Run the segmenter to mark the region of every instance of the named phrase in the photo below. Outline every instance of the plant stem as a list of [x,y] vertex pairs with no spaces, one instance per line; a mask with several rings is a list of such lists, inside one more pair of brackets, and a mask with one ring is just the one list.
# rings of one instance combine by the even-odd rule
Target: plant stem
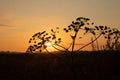
[[82,49],[94,42],[100,37],[101,37],[102,34],[101,34],[92,41],[78,49],[77,52],[78,52]]
[[76,37],[78,32],[75,32],[75,34],[72,39],[73,39],[72,49],[71,56],[71,65],[73,76],[73,80],[76,80],[76,76],[74,68],[74,49]]

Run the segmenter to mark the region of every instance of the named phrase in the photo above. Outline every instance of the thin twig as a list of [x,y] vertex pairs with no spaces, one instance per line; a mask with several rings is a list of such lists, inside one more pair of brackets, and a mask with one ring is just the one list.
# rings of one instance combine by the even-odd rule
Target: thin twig
[[78,49],[77,52],[78,52],[82,49],[94,42],[103,34],[101,34],[92,41]]

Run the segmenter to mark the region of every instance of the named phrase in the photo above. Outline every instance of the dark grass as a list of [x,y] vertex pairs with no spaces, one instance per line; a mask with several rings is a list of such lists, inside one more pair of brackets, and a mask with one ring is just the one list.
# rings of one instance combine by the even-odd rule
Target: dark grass
[[[9,53],[5,53],[1,52],[0,55],[0,80],[73,80],[73,73],[71,69],[71,58],[69,53],[65,55],[66,54],[60,53],[62,54],[29,54]],[[120,52],[118,51],[103,51],[89,52],[85,51],[87,52],[80,52],[80,54],[75,54],[74,57],[75,58],[74,62],[74,78],[77,80],[120,80]]]

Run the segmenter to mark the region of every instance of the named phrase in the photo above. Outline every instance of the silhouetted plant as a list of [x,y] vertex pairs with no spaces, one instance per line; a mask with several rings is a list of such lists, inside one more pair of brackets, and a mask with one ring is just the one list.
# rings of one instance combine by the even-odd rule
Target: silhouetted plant
[[120,31],[119,30],[115,28],[111,29],[110,27],[104,26],[95,26],[96,30],[97,30],[101,33],[99,34],[102,34],[106,40],[106,48],[104,45],[105,50],[119,50],[120,49],[119,45],[120,41],[119,43],[120,35]]
[[[65,51],[69,52],[71,51],[71,56],[73,56],[75,50],[74,49],[75,45],[76,37],[80,35],[77,34],[81,31],[79,30],[83,30],[86,32],[82,35],[86,35],[87,33],[91,33],[94,37],[95,35],[95,39],[90,42],[87,44],[79,48],[77,51],[78,52],[85,47],[91,44],[96,41],[97,42],[97,46],[98,44],[97,39],[103,34],[104,34],[106,29],[107,29],[106,25],[104,30],[103,27],[105,26],[97,26],[99,27],[95,26],[96,27],[92,26],[95,24],[92,22],[91,23],[89,18],[80,17],[78,18],[74,21],[72,21],[72,23],[66,28],[64,28],[64,30],[66,33],[71,32],[73,32],[70,36],[72,40],[72,41],[69,47],[67,48],[62,45],[60,45],[61,41],[61,38],[57,38],[56,33],[60,32],[58,31],[54,31],[56,30],[51,29],[51,33],[50,34],[45,31],[41,32],[39,32],[33,35],[31,39],[30,37],[29,43],[32,43],[32,45],[30,45],[27,51],[33,53],[37,51],[42,52],[44,50],[46,50],[48,52],[46,43],[50,42],[52,47],[56,49],[57,50],[61,51]],[[98,34],[97,33],[96,31],[102,32]],[[59,49],[58,47],[62,48],[64,50]],[[56,29],[58,30],[59,28],[57,27]],[[70,49],[71,47],[71,50]],[[72,58],[73,60],[73,57]]]
[[[95,27],[93,26],[94,24],[92,21],[91,23],[89,18],[80,17],[75,20],[77,21],[72,21],[72,23],[66,28],[64,28],[64,30],[66,33],[71,32],[73,32],[70,36],[72,40],[72,41],[69,47],[67,48],[62,45],[60,45],[61,41],[61,38],[57,38],[56,33],[58,33],[59,28],[57,26],[56,30],[51,29],[51,33],[47,33],[46,31],[40,32],[37,33],[32,36],[32,38],[30,38],[29,43],[32,43],[28,48],[27,52],[29,52],[33,53],[37,51],[42,52],[44,50],[46,50],[48,53],[47,47],[49,46],[45,44],[50,42],[52,47],[56,49],[57,50],[61,51],[65,51],[69,52],[71,51],[71,55],[73,55],[73,54],[75,50],[74,50],[76,38],[77,37],[79,32],[81,31],[79,30],[83,30],[86,32],[82,35],[87,35],[85,34],[90,33],[95,36],[95,39],[87,44],[79,48],[77,51],[78,52],[85,47],[96,41],[97,41],[97,39],[101,36],[102,33],[103,35],[103,31],[100,33],[100,35],[98,35],[96,31],[100,29],[103,30],[103,29],[102,26],[97,27],[96,25]],[[62,48],[62,50],[58,48],[58,47]],[[98,42],[97,43],[98,45]],[[71,47],[71,50],[70,49]]]
[[63,29],[66,33],[71,32],[74,32],[72,33],[71,33],[70,38],[71,36],[72,42],[71,49],[72,47],[71,51],[72,63],[72,65],[74,61],[74,57],[73,56],[75,52],[74,51],[76,50],[74,50],[76,38],[77,37],[80,30],[85,30],[85,33],[83,34],[89,33],[89,32],[93,34],[94,36],[95,34],[94,29],[89,26],[95,24],[93,22],[91,23],[89,18],[80,17],[75,20],[77,21],[72,21],[72,22],[68,27]]
[[[51,33],[47,33],[46,31],[40,32],[37,33],[32,36],[32,38],[30,38],[29,43],[30,43],[32,44],[28,47],[27,52],[31,52],[32,53],[37,52],[35,51],[42,52],[43,50],[47,50],[45,51],[49,52],[47,49],[49,46],[45,44],[50,42],[52,47],[57,50],[60,51],[71,52],[71,55],[73,55],[73,53],[78,52],[82,49],[96,41],[96,46],[98,51],[99,49],[99,45],[97,40],[103,35],[106,40],[106,46],[103,47],[107,50],[118,50],[119,48],[120,43],[119,40],[120,36],[120,32],[119,30],[114,28],[114,29],[109,28],[111,27],[103,26],[94,26],[94,23],[89,21],[91,20],[88,18],[83,17],[79,17],[74,21],[72,21],[72,22],[68,27],[63,29],[66,33],[73,32],[70,35],[70,36],[72,40],[72,41],[69,47],[67,48],[62,45],[60,45],[62,39],[57,37],[56,33],[59,33],[59,27],[56,28],[56,30],[51,29]],[[94,38],[92,36],[92,40],[88,43],[84,45],[77,50],[76,51],[74,50],[76,38],[78,36],[79,38],[78,32],[79,34],[80,30],[84,30],[86,32],[82,35],[86,35],[87,33],[91,33]],[[94,46],[94,50],[95,48],[95,46],[93,45],[91,46]],[[80,39],[82,38],[80,35]]]
[[[93,27],[94,23],[92,22],[91,22],[89,18],[81,17],[77,18],[74,22],[73,20],[72,22],[68,27],[63,29],[66,33],[73,32],[70,34],[71,40],[72,38],[71,52],[71,58],[72,70],[74,74],[74,54],[79,53],[80,50],[91,44],[97,40],[101,35],[101,34],[97,36],[96,31],[95,33],[96,30],[94,26]],[[86,35],[88,33],[93,34],[91,35],[95,36],[95,39],[90,42],[89,43],[84,45],[77,50],[74,49],[76,42],[75,44],[77,37],[83,38],[79,36],[78,33],[82,31],[80,30],[85,31],[83,35]]]
[[43,52],[41,51],[46,50],[48,53],[47,47],[48,49],[49,45],[46,44],[49,43],[51,44],[51,46],[57,44],[59,44],[61,42],[61,38],[57,38],[56,35],[56,30],[55,32],[52,28],[51,30],[51,34],[47,33],[46,31],[40,32],[37,33],[32,36],[32,38],[30,38],[29,43],[31,43],[31,44],[28,49],[27,51],[33,53],[37,51],[38,52]]
[[[29,43],[32,44],[28,47],[27,52],[30,53],[41,53],[43,51],[48,51],[46,52],[50,53],[48,49],[46,48],[51,47],[52,47],[57,50],[60,51],[67,51],[68,49],[61,45],[60,44],[62,41],[62,39],[57,37],[57,35],[55,34],[59,33],[58,29],[60,28],[58,27],[56,27],[56,30],[51,29],[51,33],[47,33],[46,31],[40,32],[39,32],[35,34],[30,38]],[[46,44],[49,43],[50,43],[50,46]],[[58,49],[61,48],[63,49]]]
[[95,51],[95,46],[93,40],[93,36],[91,39],[92,44],[91,42],[91,44],[92,50]]
[[119,45],[120,33],[120,31],[118,29],[114,28],[112,29],[111,30],[108,35],[107,38],[107,47],[108,45],[109,49],[114,50],[119,50],[120,48],[118,45]]

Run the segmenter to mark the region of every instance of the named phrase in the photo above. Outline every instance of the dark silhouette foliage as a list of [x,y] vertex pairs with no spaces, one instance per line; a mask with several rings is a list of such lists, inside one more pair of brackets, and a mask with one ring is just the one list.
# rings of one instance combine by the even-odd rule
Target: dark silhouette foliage
[[[45,31],[41,32],[39,32],[33,35],[31,39],[30,37],[29,43],[30,43],[32,44],[28,47],[27,52],[31,53],[40,52],[40,53],[44,50],[46,50],[48,52],[47,48],[50,47],[46,44],[49,43],[51,44],[51,46],[55,47],[55,45],[59,45],[57,44],[61,43],[61,38],[58,38],[56,37],[56,33],[58,33],[57,29],[56,31],[52,29],[51,28],[51,33],[50,34]],[[60,28],[55,28],[58,29]]]
[[95,26],[96,30],[98,30],[99,34],[102,34],[106,40],[106,44],[104,45],[107,45],[103,48],[106,50],[120,50],[120,31],[119,30],[115,28],[111,28],[106,26]]
[[[59,27],[56,27],[56,30],[52,29],[51,28],[51,33],[47,33],[46,31],[40,32],[39,32],[35,34],[30,38],[29,43],[32,44],[28,47],[27,52],[34,53],[38,52],[42,52],[43,50],[47,50],[45,51],[49,52],[47,49],[49,46],[45,44],[50,42],[52,47],[57,50],[59,51],[72,52],[73,55],[75,45],[76,37],[79,37],[80,40],[82,37],[78,35],[79,32],[84,31],[84,33],[83,35],[89,34],[87,33],[91,34],[92,41],[91,41],[88,43],[79,48],[77,51],[79,54],[79,51],[87,46],[96,42],[97,49],[100,50],[99,47],[100,47],[99,45],[98,38],[99,40],[102,35],[105,38],[106,42],[107,43],[103,45],[103,49],[106,50],[120,50],[120,44],[119,40],[120,36],[120,32],[119,30],[115,28],[111,29],[110,27],[104,26],[95,26],[93,21],[92,23],[89,18],[82,17],[78,17],[75,21],[71,21],[73,22],[67,27],[63,29],[66,33],[74,32],[70,34],[70,36],[72,40],[72,41],[69,47],[67,48],[62,45],[59,44],[62,42],[62,38],[60,38],[55,34],[59,33]],[[94,45],[91,46],[95,48],[95,43]],[[94,35],[94,39],[93,37]]]

